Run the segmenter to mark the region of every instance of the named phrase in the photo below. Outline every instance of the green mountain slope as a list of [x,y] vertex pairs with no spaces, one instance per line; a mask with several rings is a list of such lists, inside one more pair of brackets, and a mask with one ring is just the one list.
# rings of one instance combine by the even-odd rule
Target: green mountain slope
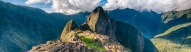
[[151,40],[156,47],[160,52],[190,52],[191,50],[191,37],[190,39],[191,35],[191,18],[190,13],[191,15],[191,9],[187,9],[189,10],[175,11],[173,11],[165,13],[161,16],[162,20],[163,20],[164,24],[158,31],[159,34],[158,34],[153,38]]
[[164,33],[156,35],[153,39],[151,39],[153,43],[157,48],[159,51],[164,52],[162,51],[167,52],[187,52],[191,51],[191,22],[189,23],[181,24],[173,27],[164,32]]

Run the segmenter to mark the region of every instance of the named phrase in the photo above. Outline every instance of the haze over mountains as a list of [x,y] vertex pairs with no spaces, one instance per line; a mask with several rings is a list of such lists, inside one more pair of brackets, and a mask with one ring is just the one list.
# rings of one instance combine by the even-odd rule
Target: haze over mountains
[[[51,41],[57,40],[59,39],[63,29],[64,29],[65,24],[70,20],[74,20],[79,27],[83,27],[84,28],[84,26],[80,26],[81,24],[90,26],[90,28],[85,28],[86,29],[92,29],[92,31],[94,31],[99,34],[104,34],[113,39],[116,39],[117,42],[120,42],[120,44],[134,52],[157,52],[156,50],[160,51],[164,51],[169,52],[167,51],[175,52],[173,51],[184,52],[189,51],[191,47],[190,37],[191,33],[190,34],[191,16],[191,9],[179,11],[170,11],[162,14],[158,14],[154,12],[139,12],[135,10],[131,9],[118,9],[111,11],[99,11],[103,9],[98,10],[98,14],[95,10],[91,13],[87,12],[82,12],[77,14],[71,15],[66,15],[59,13],[47,13],[40,9],[24,6],[15,5],[13,4],[0,1],[0,32],[0,52],[14,52],[12,51],[22,52],[30,50],[32,47],[41,44],[43,44],[48,41],[53,40]],[[89,18],[86,20],[87,17],[92,17],[92,16],[102,17],[100,18],[99,19],[93,18],[94,19]],[[87,22],[87,24],[82,24],[85,22]],[[135,32],[131,30],[136,29]],[[110,32],[111,29],[114,32]],[[96,27],[96,24],[100,24],[98,25]],[[103,17],[107,17],[105,18],[101,18]],[[149,40],[151,39],[152,41]]]

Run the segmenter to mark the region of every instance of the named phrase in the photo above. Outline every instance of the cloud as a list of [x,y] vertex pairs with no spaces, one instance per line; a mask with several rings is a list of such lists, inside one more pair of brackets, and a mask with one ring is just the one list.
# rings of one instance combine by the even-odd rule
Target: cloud
[[39,3],[43,3],[47,4],[51,2],[53,0],[28,0],[24,3],[26,4],[30,4]]
[[76,14],[76,13],[88,11],[89,13],[91,11],[98,6],[99,6],[101,0],[53,0],[52,10],[53,9],[57,11],[55,12],[60,12],[66,14]]
[[85,12],[86,11],[90,12],[95,8],[98,6],[99,6],[101,0],[51,0],[52,1],[50,2],[49,2],[50,0],[32,0],[33,1],[29,0],[25,3],[29,3],[29,4],[42,2],[45,3],[49,3],[53,2],[52,3],[52,4],[51,8],[56,12],[58,12],[70,15],[71,14],[75,14],[81,12]]
[[118,8],[121,9],[129,8],[141,11],[145,11],[143,10],[149,11],[151,10],[157,12],[157,13],[161,13],[174,10],[178,11],[181,10],[190,9],[191,7],[191,0],[108,0],[107,3],[102,7],[106,10],[113,10]]
[[127,8],[134,9],[140,11],[154,11],[158,13],[161,13],[174,10],[178,11],[181,10],[190,9],[191,7],[191,0],[108,0],[105,2],[104,2],[100,0],[27,0],[26,4],[43,3],[47,4],[51,3],[52,5],[51,4],[51,9],[55,11],[53,12],[58,12],[70,15],[71,14],[75,14],[81,12],[90,12],[96,7],[100,5],[103,5],[103,8],[106,10],[114,10],[120,8],[118,9],[123,9]]

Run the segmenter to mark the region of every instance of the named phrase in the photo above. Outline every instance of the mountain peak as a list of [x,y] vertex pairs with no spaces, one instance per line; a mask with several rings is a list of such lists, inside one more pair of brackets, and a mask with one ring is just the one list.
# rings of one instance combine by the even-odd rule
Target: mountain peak
[[100,6],[97,7],[92,11],[93,13],[102,12],[100,13],[104,12],[103,8]]
[[65,26],[60,38],[61,39],[65,38],[65,34],[66,35],[70,32],[76,30],[78,27],[74,20],[70,20],[66,25],[67,26]]
[[107,32],[107,27],[111,26],[109,25],[110,19],[108,15],[106,14],[101,6],[98,6],[98,7],[94,9],[87,20],[87,23],[91,29],[91,30],[100,34],[106,34]]

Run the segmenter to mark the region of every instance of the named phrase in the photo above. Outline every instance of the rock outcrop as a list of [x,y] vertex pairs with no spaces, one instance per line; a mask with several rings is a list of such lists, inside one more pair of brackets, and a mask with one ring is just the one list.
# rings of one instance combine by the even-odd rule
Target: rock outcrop
[[[78,29],[78,27],[77,24],[73,20],[71,20],[66,25],[64,28],[63,32],[62,33],[60,37],[60,38],[63,42],[70,42],[72,39],[76,38],[76,34],[75,33],[72,33],[71,31],[74,31]],[[70,32],[71,32],[71,33]]]
[[99,6],[95,9],[94,9],[87,20],[87,22],[86,23],[90,26],[91,30],[99,34],[109,35],[107,34],[111,33],[113,32],[111,32],[113,28],[112,27],[109,16],[105,13],[102,7]]
[[77,30],[78,27],[76,23],[72,20],[70,20],[66,25],[64,28],[63,33],[62,31],[61,38],[65,36],[62,36],[63,35],[64,35],[70,32],[70,31]]

